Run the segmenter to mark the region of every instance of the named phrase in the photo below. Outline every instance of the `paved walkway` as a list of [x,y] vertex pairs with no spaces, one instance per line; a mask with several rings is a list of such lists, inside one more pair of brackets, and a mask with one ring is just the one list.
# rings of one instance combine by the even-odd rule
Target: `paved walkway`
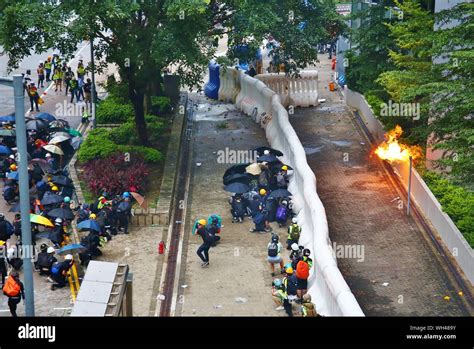
[[[365,260],[359,262],[347,255],[338,259],[338,265],[366,315],[379,316],[454,316],[469,315],[446,268],[424,233],[411,218],[407,218],[405,209],[399,209],[396,190],[384,175],[378,159],[371,155],[367,142],[355,125],[350,113],[338,93],[328,91],[328,85],[331,72],[329,59],[320,57],[320,98],[327,98],[326,102],[315,108],[298,109],[290,120],[305,148],[310,166],[316,175],[318,192],[327,212],[331,240],[338,245],[364,247]],[[451,297],[450,301],[443,300],[445,296]]]
[[[231,223],[230,206],[228,202],[229,193],[223,191],[222,178],[224,171],[233,164],[221,164],[217,162],[218,151],[224,151],[227,146],[231,150],[247,150],[256,146],[265,145],[264,131],[248,117],[237,111],[233,105],[206,101],[200,96],[198,109],[195,116],[193,135],[193,144],[192,177],[186,223],[186,237],[180,282],[180,300],[175,314],[185,316],[284,316],[284,312],[274,311],[276,307],[271,299],[271,287],[272,279],[266,258],[267,254],[266,246],[270,238],[270,233],[258,234],[249,233],[249,229],[254,224],[248,219],[241,223]],[[201,238],[191,235],[191,226],[197,218],[208,216],[213,213],[217,213],[223,218],[222,241],[214,248],[210,249],[210,267],[205,269],[201,269],[201,261],[195,252],[202,242]],[[271,224],[282,240],[286,238],[284,229]],[[288,259],[286,249],[282,256]]]

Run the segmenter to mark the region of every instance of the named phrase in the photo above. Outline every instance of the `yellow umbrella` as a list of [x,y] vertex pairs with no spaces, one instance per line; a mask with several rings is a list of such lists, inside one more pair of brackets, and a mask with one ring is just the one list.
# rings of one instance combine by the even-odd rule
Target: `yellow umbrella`
[[246,172],[251,174],[254,175],[258,175],[262,172],[261,167],[261,165],[257,163],[253,163],[246,167]]
[[50,220],[43,216],[34,214],[30,214],[30,222],[42,225],[49,227],[54,227],[54,225]]
[[60,155],[64,155],[64,153],[61,148],[53,144],[46,144],[48,145],[44,145],[43,148],[52,153]]

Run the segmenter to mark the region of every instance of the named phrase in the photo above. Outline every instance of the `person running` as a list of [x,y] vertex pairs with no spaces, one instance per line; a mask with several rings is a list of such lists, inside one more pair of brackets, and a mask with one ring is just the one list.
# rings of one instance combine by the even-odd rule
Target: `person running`
[[294,217],[292,219],[292,223],[288,228],[287,246],[287,250],[290,250],[292,245],[294,244],[298,244],[301,232],[301,228],[297,223],[297,219],[298,218]]
[[8,298],[8,305],[11,313],[13,317],[17,317],[17,312],[16,314],[17,306],[21,300],[21,299],[25,300],[24,287],[22,282],[20,281],[18,271],[12,270],[3,288],[3,292]]
[[274,277],[275,275],[275,264],[279,264],[281,273],[282,275],[284,272],[284,264],[283,260],[281,256],[282,245],[279,241],[279,239],[278,235],[274,234],[272,234],[271,240],[267,246],[267,255],[268,253],[267,261],[269,262],[271,270],[271,276]]
[[43,61],[40,61],[37,69],[38,79],[38,88],[44,88],[45,71],[45,67],[44,66]]
[[49,56],[44,64],[45,72],[46,81],[47,83],[51,81],[50,76],[51,78],[52,64],[52,58],[53,57]]
[[296,267],[296,276],[298,284],[298,288],[297,293],[299,299],[298,300],[301,304],[303,296],[307,293],[307,287],[309,275],[310,270],[313,265],[313,261],[310,257],[310,249],[304,249],[303,254],[299,261],[297,262]]
[[198,235],[202,238],[203,242],[198,249],[197,254],[202,261],[201,267],[209,267],[209,250],[215,241],[215,236],[206,229],[206,225],[207,223],[205,219],[200,219],[197,223],[196,235]]

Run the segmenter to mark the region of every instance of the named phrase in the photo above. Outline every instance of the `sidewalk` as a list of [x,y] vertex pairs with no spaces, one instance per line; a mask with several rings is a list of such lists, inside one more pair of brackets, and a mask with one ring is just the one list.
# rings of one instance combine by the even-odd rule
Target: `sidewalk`
[[[248,117],[239,112],[233,104],[225,104],[207,100],[201,94],[190,97],[199,103],[194,119],[193,134],[193,156],[191,164],[192,172],[185,232],[185,237],[176,314],[184,316],[286,316],[284,312],[275,311],[276,306],[271,299],[271,284],[273,279],[266,258],[270,233],[250,233],[248,229],[254,226],[248,218],[242,223],[232,223],[228,199],[230,194],[223,190],[222,177],[226,169],[233,164],[217,164],[217,151],[224,151],[227,146],[231,150],[248,150],[254,147],[266,145],[264,131]],[[214,213],[219,214],[223,219],[220,244],[210,250],[210,266],[202,270],[201,261],[195,252],[202,242],[201,238],[190,234],[192,225],[197,218],[206,217]],[[278,233],[282,242],[286,241],[286,228],[279,229],[275,223],[271,223],[275,233]],[[284,249],[282,256],[287,261],[289,256]]]

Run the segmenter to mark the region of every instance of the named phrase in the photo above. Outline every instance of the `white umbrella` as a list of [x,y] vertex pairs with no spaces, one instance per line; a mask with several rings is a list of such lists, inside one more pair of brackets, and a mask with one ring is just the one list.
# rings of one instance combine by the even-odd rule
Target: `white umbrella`
[[70,136],[58,135],[54,137],[49,141],[49,144],[55,144],[63,142],[69,140],[71,138]]
[[258,163],[253,163],[246,167],[246,172],[251,174],[254,175],[258,175],[262,172],[261,165]]
[[59,132],[55,132],[50,135],[53,137],[53,138],[59,136],[63,136],[71,138],[71,136],[68,132],[58,131]]
[[60,155],[64,155],[64,153],[61,149],[61,148],[57,146],[52,144],[47,144],[49,145],[44,145],[43,148],[52,153]]

